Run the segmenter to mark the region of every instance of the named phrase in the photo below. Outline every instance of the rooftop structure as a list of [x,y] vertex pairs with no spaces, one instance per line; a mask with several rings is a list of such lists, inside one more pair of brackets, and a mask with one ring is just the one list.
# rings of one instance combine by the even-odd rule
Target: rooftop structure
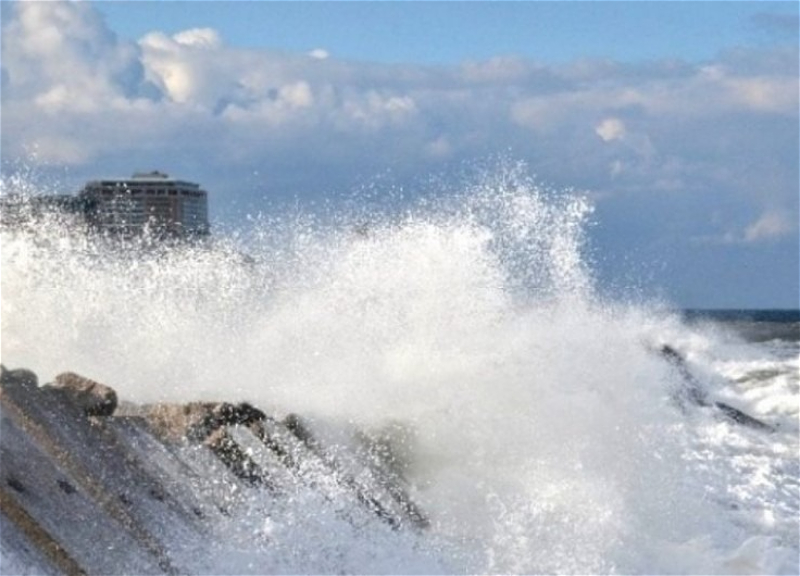
[[93,207],[86,213],[90,224],[102,232],[126,236],[139,234],[147,230],[159,235],[176,237],[206,235],[209,231],[207,194],[198,184],[173,178],[159,171],[136,173],[129,179],[107,179],[88,182],[77,196]]

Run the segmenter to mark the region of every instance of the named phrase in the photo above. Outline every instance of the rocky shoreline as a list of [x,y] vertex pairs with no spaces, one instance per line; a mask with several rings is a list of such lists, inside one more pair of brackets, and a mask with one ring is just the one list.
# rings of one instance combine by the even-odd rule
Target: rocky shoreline
[[411,498],[403,473],[403,463],[390,436],[350,430],[345,444],[323,440],[306,419],[294,414],[277,418],[248,403],[206,402],[140,405],[119,401],[113,388],[70,372],[58,375],[52,383],[39,386],[36,375],[27,369],[8,370],[3,366],[0,381],[0,571],[4,575],[25,566],[32,574],[180,574],[197,572],[197,555],[206,552],[220,525],[233,516],[246,513],[249,492],[258,491],[277,501],[290,498],[300,490],[317,492],[323,500],[348,502],[338,513],[351,523],[367,517],[395,531],[422,531],[429,521]]

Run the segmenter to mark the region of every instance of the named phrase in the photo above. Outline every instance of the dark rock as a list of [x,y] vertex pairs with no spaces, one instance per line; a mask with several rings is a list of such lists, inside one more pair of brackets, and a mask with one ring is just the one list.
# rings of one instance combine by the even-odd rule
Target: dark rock
[[57,481],[59,487],[64,493],[68,494],[72,494],[76,492],[76,488],[66,480],[61,479]]
[[660,355],[676,368],[681,375],[684,386],[678,399],[679,404],[683,405],[682,398],[688,399],[692,404],[703,407],[713,407],[724,417],[738,424],[760,430],[774,432],[775,428],[763,422],[724,402],[718,401],[711,403],[708,399],[708,395],[690,369],[684,357],[669,345],[664,345],[659,350]]
[[[328,434],[313,435],[315,421],[292,414],[280,421],[248,403],[204,402],[140,405],[118,401],[113,389],[73,373],[59,374],[54,383],[39,387],[36,375],[28,370],[7,370],[4,366],[0,372],[0,459],[0,507],[3,516],[45,558],[42,573],[88,574],[138,573],[191,574],[191,566],[173,566],[171,552],[172,535],[189,536],[187,542],[200,542],[214,532],[219,515],[234,518],[249,500],[240,497],[239,487],[269,491],[273,498],[291,498],[297,486],[319,491],[326,500],[346,489],[362,507],[395,529],[425,528],[429,521],[411,499],[404,475],[411,460],[412,431],[398,424],[369,435],[361,433],[362,446],[332,444]],[[114,543],[97,554],[85,542]],[[52,513],[57,520],[39,524],[43,514]]]
[[261,441],[277,458],[284,466],[290,469],[293,469],[297,467],[297,463],[287,446],[283,444],[277,439],[262,431],[263,432],[257,436]]
[[47,391],[56,391],[61,394],[86,416],[111,416],[114,412],[118,403],[116,391],[105,385],[71,372],[65,372],[57,376],[53,385],[47,385],[43,389]]
[[662,357],[677,369],[682,378],[683,386],[681,390],[683,397],[687,399],[693,404],[700,406],[708,406],[707,393],[702,387],[700,383],[691,372],[684,357],[672,347],[668,345],[663,345],[659,351]]
[[411,465],[413,446],[416,442],[413,429],[400,422],[391,422],[379,429],[368,432],[358,432],[356,436],[361,446],[358,452],[363,462],[370,468],[376,483],[394,502],[392,508],[398,516],[390,524],[398,528],[409,522],[417,528],[427,528],[430,524],[428,518],[412,500],[406,489],[407,482],[406,477]]
[[226,466],[238,477],[252,485],[266,485],[264,475],[257,464],[251,458],[231,437],[225,430],[220,429],[207,438],[205,443]]
[[212,411],[211,417],[214,419],[214,423],[218,426],[233,425],[247,425],[253,422],[262,420],[267,417],[264,412],[247,403],[242,403],[235,405],[228,403],[222,403]]
[[246,402],[238,403],[237,410],[238,414],[241,419],[241,424],[248,424],[266,419],[266,414],[261,410]]
[[20,387],[28,389],[34,389],[38,388],[38,379],[35,373],[27,369],[21,369],[9,370],[4,366],[0,364],[0,387]]
[[264,412],[247,403],[234,404],[223,402],[193,402],[185,404],[161,404],[135,405],[124,402],[116,409],[115,415],[144,420],[151,431],[161,438],[173,442],[178,442],[184,439],[197,443],[202,442],[222,426],[243,425],[250,426],[257,422],[263,421],[266,417]]
[[263,420],[267,417],[264,412],[247,403],[241,403],[236,405],[229,403],[207,404],[207,412],[199,421],[188,428],[186,436],[191,440],[202,441],[215,431],[225,426],[240,425],[249,425]]
[[714,405],[725,417],[741,425],[760,430],[774,432],[775,428],[763,422],[724,402],[715,402]]
[[27,491],[23,484],[14,476],[7,477],[6,484],[11,488],[20,493],[24,493]]
[[161,489],[157,488],[151,488],[148,493],[154,499],[162,503],[165,499],[165,495],[163,491]]
[[682,355],[669,345],[665,344],[659,349],[659,353],[667,360],[679,365],[683,365],[685,361]]
[[308,447],[314,447],[315,443],[313,436],[309,429],[298,415],[294,414],[288,414],[283,421],[283,425]]

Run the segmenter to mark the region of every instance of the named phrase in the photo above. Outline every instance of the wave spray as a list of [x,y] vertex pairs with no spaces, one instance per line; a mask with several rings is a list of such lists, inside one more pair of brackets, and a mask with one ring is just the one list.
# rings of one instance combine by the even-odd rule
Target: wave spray
[[[396,211],[343,210],[322,214],[288,212],[255,218],[247,231],[169,250],[124,248],[71,231],[55,222],[33,230],[2,232],[2,357],[5,365],[31,367],[45,379],[69,369],[114,386],[122,398],[138,402],[210,400],[248,401],[268,411],[305,414],[324,433],[326,426],[349,426],[391,437],[417,502],[432,522],[415,545],[399,549],[393,539],[382,540],[374,554],[392,559],[392,565],[354,564],[281,565],[285,570],[483,573],[608,573],[725,572],[735,550],[749,534],[710,495],[709,485],[725,481],[697,464],[694,422],[673,402],[680,375],[652,351],[684,327],[670,314],[599,298],[587,260],[586,229],[592,205],[579,194],[544,190],[518,165],[502,165],[455,191]],[[786,543],[776,542],[764,553],[782,567]],[[342,553],[365,544],[329,536]],[[304,534],[286,529],[283,538],[302,539]],[[287,539],[264,552],[289,549]]]

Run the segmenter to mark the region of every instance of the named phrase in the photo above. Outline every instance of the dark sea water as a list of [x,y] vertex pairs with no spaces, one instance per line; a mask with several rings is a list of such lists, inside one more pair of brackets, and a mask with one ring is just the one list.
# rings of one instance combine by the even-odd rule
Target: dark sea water
[[800,342],[800,309],[717,309],[713,310],[703,309],[689,309],[680,312],[689,325],[706,322],[713,322],[732,330],[750,342],[764,342],[774,340],[783,340],[789,342]]

